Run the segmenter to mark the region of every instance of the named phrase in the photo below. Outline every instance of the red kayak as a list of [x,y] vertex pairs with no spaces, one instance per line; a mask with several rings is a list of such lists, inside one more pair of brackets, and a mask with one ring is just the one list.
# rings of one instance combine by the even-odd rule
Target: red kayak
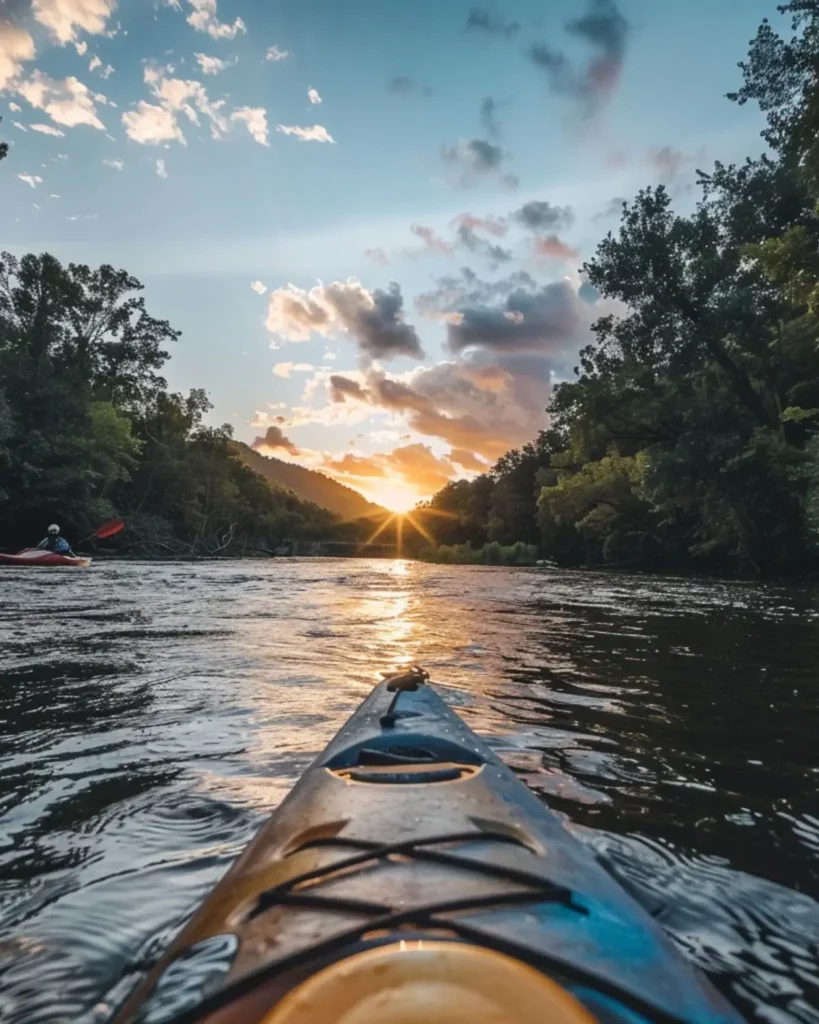
[[0,554],[0,565],[5,565],[27,567],[86,567],[91,565],[92,559],[85,557],[71,557],[40,549],[25,549],[15,554]]

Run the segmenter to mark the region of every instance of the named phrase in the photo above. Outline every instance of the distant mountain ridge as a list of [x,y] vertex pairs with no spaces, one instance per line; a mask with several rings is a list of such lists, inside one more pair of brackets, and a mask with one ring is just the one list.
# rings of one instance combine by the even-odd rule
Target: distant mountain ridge
[[320,472],[272,457],[263,455],[241,442],[235,442],[235,448],[243,462],[268,480],[291,491],[300,499],[311,502],[339,515],[344,519],[348,519],[387,514],[384,508],[367,500],[357,491],[340,483]]

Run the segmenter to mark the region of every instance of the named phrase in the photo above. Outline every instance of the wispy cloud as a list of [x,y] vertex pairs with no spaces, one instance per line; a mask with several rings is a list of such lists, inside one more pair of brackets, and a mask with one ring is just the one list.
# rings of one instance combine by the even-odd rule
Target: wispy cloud
[[185,145],[186,141],[172,110],[139,100],[136,110],[123,113],[121,119],[128,137],[134,141],[143,144],[156,145],[169,141],[177,141]]
[[430,227],[418,224],[411,224],[410,231],[423,242],[425,248],[439,252],[445,255],[451,255],[453,250],[452,244],[446,241],[436,234],[434,230]]
[[25,62],[33,60],[36,54],[33,38],[28,31],[7,21],[0,19],[0,89],[5,89],[18,77]]
[[241,18],[237,17],[232,24],[222,23],[218,21],[216,0],[187,0],[192,10],[187,19],[188,23],[197,31],[206,32],[212,39],[234,39],[239,33],[244,34],[247,30],[245,24]]
[[290,52],[275,45],[268,47],[266,54],[265,60],[271,62],[279,62],[288,59],[290,56]]
[[37,175],[21,174],[17,174],[18,179],[27,184],[31,187],[34,188],[43,183],[43,178]]
[[90,34],[100,34],[105,31],[107,20],[116,6],[116,0],[33,0],[31,8],[35,20],[48,29],[54,40],[61,45],[76,41],[78,30]]
[[475,186],[488,177],[498,177],[508,188],[515,188],[519,184],[517,177],[503,168],[507,157],[502,148],[484,139],[460,139],[455,146],[444,146],[441,150],[441,157],[444,162],[459,171],[452,183],[463,188]]
[[98,115],[94,103],[100,100],[85,85],[72,76],[59,80],[54,80],[39,70],[35,70],[28,78],[18,82],[15,87],[17,93],[22,96],[33,108],[43,110],[55,123],[68,127],[85,125],[104,131],[105,127]]
[[257,294],[261,295],[265,294],[267,290],[266,286],[260,281],[256,279],[256,281],[251,282],[251,287]]
[[208,119],[212,138],[222,138],[229,131],[230,123],[224,112],[225,100],[211,100],[201,82],[167,77],[169,69],[148,65],[144,71],[144,79],[154,97],[159,101],[158,105],[140,101],[135,110],[122,114],[122,120],[129,138],[142,144],[159,144],[170,141],[177,141],[186,145],[186,140],[179,124],[179,116],[183,115],[191,123],[198,126],[200,114]]
[[583,102],[585,115],[593,113],[603,99],[612,93],[619,83],[622,73],[630,27],[614,0],[589,0],[589,9],[585,15],[566,24],[566,31],[587,42],[595,53],[584,69],[579,69],[562,51],[538,42],[530,47],[528,54],[533,63],[542,70],[551,89],[556,93],[571,96]]
[[98,69],[102,69],[99,72],[100,76],[105,79],[109,78],[114,72],[114,68],[109,64],[103,64],[102,60],[97,55],[93,55],[89,63],[89,71],[93,72]]
[[322,103],[322,99],[317,89],[311,87],[308,90],[308,98],[311,105],[316,105]]
[[335,143],[335,141],[326,128],[320,125],[315,125],[307,127],[278,124],[277,131],[283,134],[295,136],[302,141],[312,141],[326,143]]
[[53,126],[40,123],[32,123],[27,126],[31,131],[55,137],[65,137],[65,132]]
[[507,38],[511,38],[519,32],[521,25],[516,21],[507,20],[485,7],[473,7],[469,12],[465,27],[466,31],[475,31]]
[[243,107],[234,111],[231,115],[231,121],[245,123],[250,134],[257,143],[265,146],[269,145],[267,118],[265,108],[257,108]]
[[117,170],[121,170],[125,167],[123,159],[103,159],[102,162],[107,167]]
[[433,95],[433,91],[431,87],[418,81],[411,77],[402,75],[394,77],[388,82],[388,91],[396,95],[411,96],[429,97]]
[[204,75],[215,75],[237,64],[238,62],[238,57],[231,60],[226,60],[213,56],[202,53],[195,53],[196,59]]
[[156,173],[160,178],[167,179],[169,176],[164,159],[156,159]]
[[273,370],[274,375],[284,378],[289,378],[293,372],[312,372],[315,368],[312,364],[304,363],[282,362],[274,365]]

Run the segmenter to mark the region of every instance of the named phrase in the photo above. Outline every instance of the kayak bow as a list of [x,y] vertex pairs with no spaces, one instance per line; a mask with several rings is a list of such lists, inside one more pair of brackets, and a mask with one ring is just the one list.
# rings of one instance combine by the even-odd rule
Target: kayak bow
[[414,669],[379,684],[303,777],[114,1018],[116,1024],[470,1024],[690,1022],[694,1024],[737,1024],[743,1019],[680,954],[655,923],[430,687],[422,670]]
[[92,559],[85,557],[71,557],[41,549],[26,549],[15,554],[0,554],[0,565],[31,567],[86,567],[91,565]]

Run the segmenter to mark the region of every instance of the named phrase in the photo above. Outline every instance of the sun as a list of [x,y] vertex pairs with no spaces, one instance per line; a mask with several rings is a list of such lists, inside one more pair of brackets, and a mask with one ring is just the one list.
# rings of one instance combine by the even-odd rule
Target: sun
[[413,492],[405,491],[399,488],[382,491],[376,500],[388,510],[398,515],[403,515],[413,509],[419,500],[418,496]]

